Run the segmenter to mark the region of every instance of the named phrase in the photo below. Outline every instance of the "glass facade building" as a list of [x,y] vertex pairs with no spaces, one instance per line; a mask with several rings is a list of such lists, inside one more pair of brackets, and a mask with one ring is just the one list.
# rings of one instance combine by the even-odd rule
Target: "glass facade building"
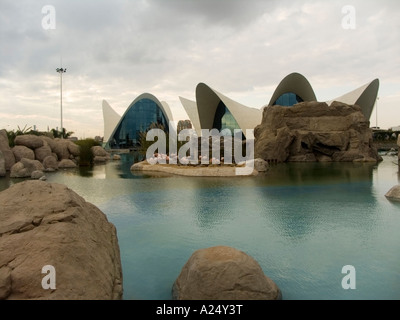
[[273,104],[273,105],[288,106],[292,106],[300,102],[303,102],[303,99],[299,96],[294,93],[290,92],[289,92],[282,94]]
[[228,129],[230,130],[232,135],[233,135],[235,129],[240,129],[240,128],[237,122],[229,110],[222,101],[220,101],[216,110],[214,118],[213,127],[213,128],[217,129],[222,133],[224,129]]
[[119,149],[132,148],[140,146],[140,132],[146,132],[152,125],[156,125],[157,128],[162,128],[167,134],[169,130],[169,124],[166,116],[158,104],[154,101],[148,98],[143,98],[131,104],[112,135],[109,140],[108,146],[113,149]]

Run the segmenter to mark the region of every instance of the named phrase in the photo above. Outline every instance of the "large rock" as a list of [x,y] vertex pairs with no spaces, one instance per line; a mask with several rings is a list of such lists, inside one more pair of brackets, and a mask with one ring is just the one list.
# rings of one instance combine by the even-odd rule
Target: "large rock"
[[249,164],[253,166],[255,170],[256,170],[259,172],[265,172],[269,170],[269,163],[266,161],[260,158],[256,158],[258,159],[249,160]]
[[92,153],[94,157],[98,156],[99,157],[108,157],[109,155],[105,150],[105,149],[100,146],[93,146],[91,149]]
[[52,155],[52,150],[48,143],[45,140],[43,146],[38,148],[34,150],[35,155],[35,159],[41,162],[43,162],[45,158]]
[[172,291],[173,299],[182,300],[276,300],[282,298],[280,290],[276,284],[264,274],[259,264],[251,257],[245,253],[234,248],[223,246],[217,246],[195,251],[182,269],[180,274],[174,283]]
[[58,168],[58,163],[57,159],[54,156],[50,155],[52,156],[48,156],[43,160],[43,164],[45,171],[50,171],[57,170]]
[[346,104],[334,101],[329,107],[326,103],[314,102],[303,102],[290,107],[286,107],[274,105],[266,107],[263,112],[262,123],[255,128],[255,156],[270,162],[301,161],[342,161],[375,162],[382,160],[373,144],[372,131],[359,106]]
[[31,175],[31,178],[34,179],[45,179],[45,176],[43,171],[36,170],[38,171],[33,171]]
[[58,164],[58,168],[60,169],[67,168],[75,168],[77,167],[76,163],[69,159],[65,159],[61,160]]
[[3,154],[1,150],[0,153],[0,177],[4,177],[6,174],[5,159]]
[[[88,202],[64,185],[30,180],[15,184],[0,194],[0,299],[12,299],[95,300],[122,299],[122,271],[116,227],[108,221],[106,216],[95,206]],[[52,271],[41,272],[44,266],[54,266],[54,279],[55,289],[44,289],[41,285],[51,283],[48,279]]]
[[398,163],[400,166],[400,133],[398,136],[397,142],[398,148],[399,146],[398,153],[398,161],[399,159]]
[[78,145],[71,141],[67,141],[69,142],[67,146],[70,153],[72,155],[75,157],[79,156],[80,154],[80,147]]
[[7,131],[5,129],[1,129],[3,130],[0,130],[0,151],[2,151],[6,149],[10,149],[9,144],[8,136],[7,135]]
[[31,160],[35,160],[35,152],[31,149],[25,146],[19,145],[18,145],[14,147],[13,146],[12,150],[14,154],[15,160],[17,162],[18,162],[23,158],[29,159]]
[[20,135],[16,137],[14,141],[15,145],[19,145],[27,147],[31,149],[35,149],[40,147],[43,146],[43,141],[39,136],[33,135],[28,135],[30,134],[26,135]]
[[392,187],[385,195],[387,199],[395,201],[400,201],[400,185],[395,185],[397,186]]
[[38,137],[44,141],[44,146],[47,142],[47,145],[51,148],[52,152],[56,147],[56,141],[53,139],[49,137],[45,136],[40,136]]
[[56,153],[59,160],[66,159],[70,159],[71,154],[70,153],[68,146],[70,142],[70,141],[64,139],[60,139],[56,138],[58,139],[54,139],[55,143],[56,143],[54,149],[52,149],[54,153]]
[[15,163],[15,158],[14,154],[9,146],[9,142],[6,130],[2,129],[1,131],[0,129],[0,150],[3,154],[5,162],[5,167],[7,171],[11,169],[11,168]]
[[42,163],[37,160],[32,160],[24,158],[18,162],[14,164],[10,171],[10,177],[13,178],[22,178],[31,177],[32,173],[35,171],[43,171],[44,169]]
[[93,158],[93,162],[96,163],[106,163],[110,158],[106,156],[96,156]]

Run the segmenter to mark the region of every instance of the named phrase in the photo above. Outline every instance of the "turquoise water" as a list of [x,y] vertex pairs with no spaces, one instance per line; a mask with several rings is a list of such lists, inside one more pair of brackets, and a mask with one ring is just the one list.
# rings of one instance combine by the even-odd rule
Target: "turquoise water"
[[[338,163],[318,163],[284,164],[273,166],[267,174],[254,177],[216,178],[195,178],[172,176],[151,176],[130,173],[131,159],[125,154],[121,162],[113,162],[90,169],[69,170],[47,175],[49,181],[65,184],[89,201],[98,206],[117,227],[123,270],[124,299],[154,300],[171,298],[171,288],[181,269],[192,253],[197,249],[218,245],[228,245],[244,251],[257,260],[266,274],[280,287],[284,299],[290,300],[327,299],[400,299],[400,203],[390,202],[384,196],[389,189],[400,182],[399,168],[394,164],[395,158],[387,157],[378,165]],[[346,265],[353,265],[356,271],[356,289],[342,289],[342,267]],[[0,187],[17,181],[4,179]]]

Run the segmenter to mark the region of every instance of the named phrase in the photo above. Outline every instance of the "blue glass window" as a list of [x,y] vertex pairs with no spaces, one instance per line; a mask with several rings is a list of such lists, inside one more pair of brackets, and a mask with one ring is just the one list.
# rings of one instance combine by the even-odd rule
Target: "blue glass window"
[[[224,134],[223,130],[225,129],[229,129],[230,130],[230,134],[233,136],[235,128],[236,129],[240,129],[240,128],[236,120],[233,116],[229,110],[221,100],[216,110],[213,123],[213,128],[217,129],[223,134]],[[242,134],[242,139],[244,139],[244,134]]]
[[109,139],[109,144],[111,148],[125,148],[136,147],[140,145],[139,136],[139,132],[146,132],[152,124],[157,124],[159,128],[163,128],[167,134],[169,130],[167,119],[162,110],[153,100],[144,98],[138,101],[132,106],[132,104],[129,108],[123,119],[117,128],[113,136]]
[[234,129],[240,129],[239,124],[238,126],[237,122],[229,110],[221,100],[216,110],[215,116],[214,117],[213,128],[218,129],[221,133],[224,129],[228,129],[231,130],[233,136]]
[[289,92],[281,95],[273,104],[274,105],[289,106],[293,106],[293,105],[303,101],[303,99],[299,96],[294,93],[290,92]]

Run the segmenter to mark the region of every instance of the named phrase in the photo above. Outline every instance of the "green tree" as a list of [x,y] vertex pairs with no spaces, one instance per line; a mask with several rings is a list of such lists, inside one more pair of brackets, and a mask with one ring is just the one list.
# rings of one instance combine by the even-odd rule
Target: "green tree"
[[100,146],[100,143],[93,139],[89,138],[81,140],[75,141],[75,145],[76,144],[80,147],[79,166],[92,166],[94,162],[94,157],[92,152],[91,149],[93,146]]

